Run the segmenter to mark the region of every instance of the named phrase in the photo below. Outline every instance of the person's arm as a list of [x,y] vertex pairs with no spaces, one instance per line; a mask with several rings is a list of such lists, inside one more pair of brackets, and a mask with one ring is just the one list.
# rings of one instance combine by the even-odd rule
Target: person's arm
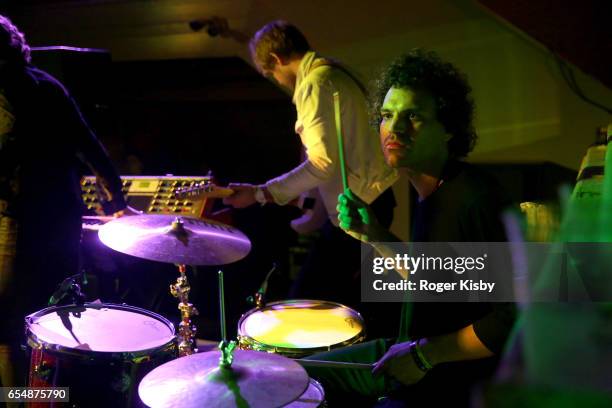
[[441,363],[479,359],[495,355],[481,340],[476,333],[474,325],[473,324],[457,331],[449,334],[427,338],[419,342],[419,344],[425,356],[431,363],[434,366]]
[[231,28],[227,19],[223,17],[214,16],[208,19],[196,20],[190,23],[190,24],[195,31],[208,26],[209,35],[212,36],[220,35],[222,38],[231,39],[241,44],[248,44],[250,37],[250,35],[238,30]]
[[225,204],[238,208],[242,208],[256,203],[255,194],[256,187],[260,187],[266,196],[268,202],[273,202],[280,205],[285,205],[296,199],[303,193],[313,189],[337,174],[339,170],[336,158],[338,154],[333,103],[333,93],[329,87],[316,83],[310,83],[302,85],[295,98],[296,107],[298,114],[299,131],[306,156],[304,161],[294,169],[265,183],[262,187],[249,184],[229,184],[235,190],[235,194],[224,199]]
[[417,383],[432,368],[439,364],[485,358],[501,353],[510,333],[514,326],[517,317],[516,308],[513,303],[495,303],[492,310],[481,319],[462,329],[448,334],[419,339],[414,342],[405,342],[394,345],[387,352],[376,364],[373,370],[374,375],[386,374],[407,385]]
[[307,83],[302,83],[295,96],[296,109],[298,113],[298,130],[305,150],[306,158],[299,166],[287,173],[267,182],[265,185],[277,204],[286,204],[301,194],[314,188],[339,173],[339,169],[337,161],[338,153],[333,101],[333,91],[330,85],[325,85],[315,81]]
[[401,383],[407,385],[414,384],[421,380],[429,370],[441,363],[480,359],[494,355],[477,336],[473,324],[458,331],[443,335],[420,339],[414,342],[404,342],[393,345],[375,365],[372,372],[375,376],[384,374],[392,377]]

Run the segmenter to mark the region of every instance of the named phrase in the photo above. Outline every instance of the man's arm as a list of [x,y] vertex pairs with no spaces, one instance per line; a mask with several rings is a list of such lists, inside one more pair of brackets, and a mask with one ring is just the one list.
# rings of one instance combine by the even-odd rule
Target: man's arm
[[[455,332],[443,335],[420,339],[415,342],[403,342],[392,346],[376,364],[373,370],[374,376],[383,374],[391,376],[401,383],[407,385],[413,384],[421,380],[430,369],[441,363],[480,359],[494,355],[479,338],[474,329],[473,324]],[[418,351],[414,350],[415,346]]]
[[266,183],[266,186],[276,202],[280,204],[286,204],[304,192],[313,189],[338,173],[338,152],[333,101],[333,92],[331,85],[324,85],[314,81],[313,82],[303,83],[296,92],[294,99],[298,116],[296,130],[300,135],[306,156],[305,160],[293,170]]
[[474,323],[458,331],[445,335],[430,337],[419,343],[424,354],[429,360],[433,366],[442,363],[478,359],[493,356],[494,354],[481,340],[476,333]]
[[[426,373],[430,369],[442,363],[481,359],[501,353],[516,320],[517,312],[514,303],[495,303],[492,310],[483,318],[464,328],[452,333],[424,338],[417,340],[416,345],[421,353],[411,353],[411,347],[415,346],[415,342],[405,342],[394,345],[389,350],[377,363],[373,371],[375,375],[384,373],[393,377],[405,384],[413,384],[419,381]],[[421,360],[418,365],[416,359]]]
[[[323,86],[317,83],[310,83],[301,86],[295,97],[296,108],[298,112],[298,124],[297,129],[300,134],[301,140],[305,150],[306,158],[302,163],[292,170],[267,182],[263,187],[274,203],[281,205],[287,204],[305,192],[315,188],[338,173],[337,157],[338,153],[333,106],[333,93],[328,86]],[[229,186],[236,190],[236,195],[224,199],[224,203],[241,208],[255,203],[255,186],[247,184]]]

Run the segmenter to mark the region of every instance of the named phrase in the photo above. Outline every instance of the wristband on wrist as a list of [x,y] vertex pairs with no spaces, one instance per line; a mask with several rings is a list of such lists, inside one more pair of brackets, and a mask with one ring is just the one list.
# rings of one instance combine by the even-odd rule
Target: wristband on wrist
[[267,200],[264,191],[260,186],[256,186],[255,188],[254,197],[257,202],[262,206],[266,204],[267,202]]
[[421,349],[419,345],[420,338],[419,340],[413,341],[410,345],[410,353],[415,363],[420,370],[424,372],[427,372],[433,368],[433,366],[427,359],[423,353]]

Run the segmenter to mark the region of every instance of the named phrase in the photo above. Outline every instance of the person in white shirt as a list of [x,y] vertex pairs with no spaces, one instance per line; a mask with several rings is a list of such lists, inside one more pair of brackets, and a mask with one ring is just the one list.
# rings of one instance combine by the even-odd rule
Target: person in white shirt
[[[337,198],[343,191],[335,123],[333,93],[337,91],[340,96],[342,130],[349,187],[358,196],[375,209],[386,224],[391,224],[395,202],[390,186],[397,180],[397,173],[386,164],[375,135],[369,125],[365,88],[357,78],[335,60],[324,58],[312,50],[304,35],[294,26],[284,21],[273,21],[261,28],[251,39],[249,45],[251,57],[259,72],[290,92],[297,111],[295,130],[299,135],[305,152],[305,160],[294,169],[261,185],[243,184],[231,184],[234,194],[223,201],[240,209],[256,203],[287,204],[309,191],[316,190],[326,214],[319,241],[315,245],[291,295],[295,297],[312,297],[338,301],[345,300],[340,292],[346,292],[347,280],[358,281],[359,259],[359,242],[345,235],[337,226]],[[350,304],[360,297],[357,284],[349,297]],[[333,263],[331,258],[341,258],[342,262]]]

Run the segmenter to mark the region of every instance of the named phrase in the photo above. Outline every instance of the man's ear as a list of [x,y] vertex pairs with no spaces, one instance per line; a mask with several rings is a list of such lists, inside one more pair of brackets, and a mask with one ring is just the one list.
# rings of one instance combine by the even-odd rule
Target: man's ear
[[270,55],[275,64],[280,66],[282,65],[286,65],[286,63],[285,59],[279,56],[278,54],[271,52]]

